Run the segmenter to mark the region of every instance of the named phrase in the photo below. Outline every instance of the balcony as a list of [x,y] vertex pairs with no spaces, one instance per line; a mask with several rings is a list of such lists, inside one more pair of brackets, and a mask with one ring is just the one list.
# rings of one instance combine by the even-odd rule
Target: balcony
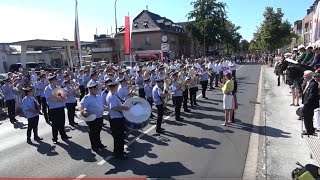
[[98,53],[113,52],[114,50],[114,48],[110,47],[106,47],[104,48],[94,48],[92,49],[92,53]]

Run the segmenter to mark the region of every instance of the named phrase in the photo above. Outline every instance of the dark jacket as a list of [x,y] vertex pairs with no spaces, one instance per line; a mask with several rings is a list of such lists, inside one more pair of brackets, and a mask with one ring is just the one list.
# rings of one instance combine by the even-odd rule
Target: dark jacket
[[304,111],[312,111],[317,108],[319,107],[318,89],[318,82],[317,82],[313,79],[312,79],[309,84],[306,90],[305,89],[302,98],[302,102],[304,105]]
[[238,85],[236,80],[234,79],[236,78],[231,79],[234,81],[234,88],[232,92],[234,94],[236,94],[238,90]]

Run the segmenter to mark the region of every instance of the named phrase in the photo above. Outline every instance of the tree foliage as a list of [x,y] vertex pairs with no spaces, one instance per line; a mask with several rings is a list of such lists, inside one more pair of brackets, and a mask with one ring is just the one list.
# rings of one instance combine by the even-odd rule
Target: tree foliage
[[197,0],[192,2],[193,10],[190,11],[187,16],[190,21],[186,26],[187,30],[191,32],[191,34],[198,42],[206,47],[206,51],[208,52],[209,46],[215,43],[220,42],[220,34],[222,31],[222,27],[224,27],[226,19],[225,4],[226,3],[218,2],[215,0]]
[[255,44],[252,45],[250,49],[255,48],[265,49],[270,51],[274,51],[278,48],[280,48],[290,43],[292,37],[291,30],[291,24],[286,20],[285,22],[283,19],[284,14],[283,13],[280,7],[275,12],[272,7],[266,7],[265,11],[263,15],[264,16],[264,20],[260,26],[254,34],[254,38],[253,39],[255,43]]
[[239,44],[240,48],[240,52],[245,52],[245,53],[249,51],[249,47],[250,43],[245,39],[242,39],[240,42],[240,46]]

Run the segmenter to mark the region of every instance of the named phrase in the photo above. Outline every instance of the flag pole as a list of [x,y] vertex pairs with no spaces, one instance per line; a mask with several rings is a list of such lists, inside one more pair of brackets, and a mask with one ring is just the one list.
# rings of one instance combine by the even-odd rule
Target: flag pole
[[78,50],[78,58],[80,66],[82,66],[82,58],[81,47],[80,40],[79,29],[78,16],[78,12],[77,5],[78,7],[78,2],[79,1],[75,0],[76,4],[75,11],[75,35],[74,44],[75,44],[74,48]]

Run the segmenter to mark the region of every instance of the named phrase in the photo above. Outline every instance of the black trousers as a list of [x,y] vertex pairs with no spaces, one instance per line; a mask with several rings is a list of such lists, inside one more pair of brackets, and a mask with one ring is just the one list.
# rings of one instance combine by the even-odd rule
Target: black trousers
[[232,75],[234,78],[235,80],[236,78],[236,70],[232,70]]
[[183,96],[173,96],[173,97],[175,100],[175,119],[178,120],[182,117],[180,117],[181,113],[181,108],[183,100]]
[[143,88],[142,88],[138,90],[139,92],[139,97],[143,98],[144,100],[145,98],[145,92]]
[[8,115],[10,119],[10,120],[12,123],[15,119],[15,99],[11,99],[13,100],[6,100],[5,102],[8,109]]
[[41,108],[42,101],[41,100],[41,96],[36,96],[38,102]]
[[83,97],[84,97],[86,93],[86,88],[85,90],[84,85],[80,85],[82,86],[79,86],[80,94],[80,98],[79,96],[80,100],[81,101]]
[[313,121],[314,111],[312,110],[307,109],[303,111],[303,115],[304,123],[307,133],[313,133],[315,132],[315,128],[313,126]]
[[[151,107],[151,111],[152,109],[152,107],[154,102],[152,97],[148,97],[150,98],[147,98],[147,100],[149,103]],[[153,117],[154,115],[152,113],[152,111],[150,117]]]
[[224,77],[223,74],[223,71],[220,71],[219,74],[219,80],[221,83]]
[[190,101],[190,102],[192,106],[196,104],[196,97],[197,89],[199,88],[195,87],[193,87],[189,89]]
[[206,92],[208,84],[208,81],[200,81],[200,83],[202,87],[202,97],[205,98],[206,96]]
[[85,94],[88,94],[89,93],[89,89],[87,88],[85,88]]
[[48,106],[46,102],[46,98],[45,97],[41,97],[42,104],[41,102],[42,108],[42,112],[44,115],[45,120],[48,121],[49,121],[48,112]]
[[183,91],[183,106],[184,110],[187,110],[188,108],[188,104],[187,106],[188,100],[188,93],[189,93],[188,89],[185,89],[185,91]]
[[213,89],[213,82],[216,76],[215,72],[214,74],[213,72],[210,77],[209,84],[210,88]]
[[30,139],[31,137],[31,132],[33,129],[34,138],[37,138],[38,136],[38,128],[39,116],[35,116],[37,117],[29,118],[28,119],[28,123],[27,134],[27,138]]
[[103,118],[98,118],[93,121],[89,122],[86,122],[89,128],[89,137],[92,149],[93,148],[98,148],[102,143],[101,144],[100,133],[101,132],[103,125]]
[[156,129],[159,130],[160,130],[163,119],[164,112],[164,108],[163,104],[159,104],[161,105],[156,105],[157,109],[157,117],[158,115]]
[[220,87],[218,86],[219,84],[219,73],[216,73],[215,76],[215,87]]
[[110,126],[112,133],[112,134],[114,141],[114,151],[113,151],[115,156],[119,156],[123,154],[124,153],[125,135],[125,119],[123,118],[112,118],[114,119],[110,119]]
[[64,107],[59,107],[61,108],[49,109],[49,118],[52,123],[52,133],[53,139],[51,140],[58,140],[58,131],[60,134],[61,138],[63,138],[67,136],[64,128],[65,124],[65,116]]
[[77,104],[78,103],[66,103],[67,113],[70,126],[71,125],[75,123],[74,118],[75,120],[75,108]]

